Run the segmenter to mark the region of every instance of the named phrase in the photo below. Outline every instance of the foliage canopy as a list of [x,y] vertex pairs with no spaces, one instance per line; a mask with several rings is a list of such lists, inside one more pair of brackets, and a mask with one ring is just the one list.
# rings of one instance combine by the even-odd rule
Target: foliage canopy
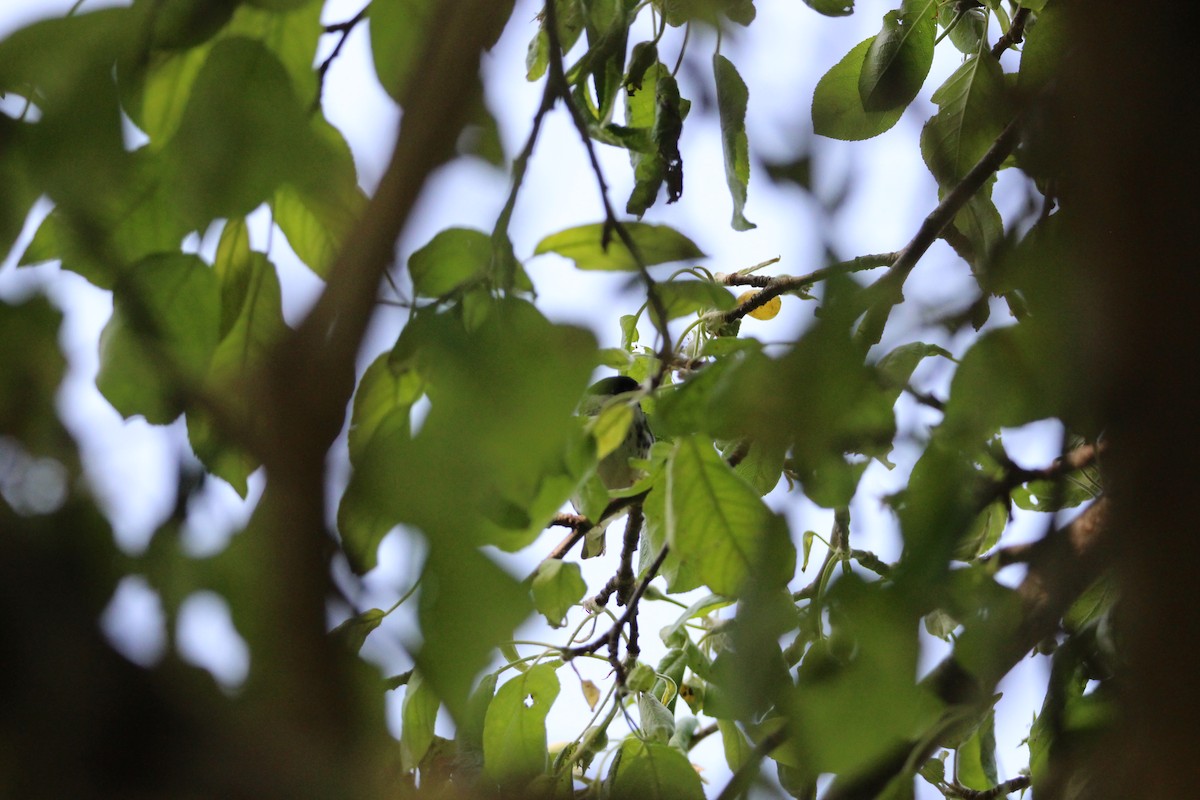
[[[0,41],[0,252],[13,248],[38,198],[54,204],[20,255],[20,268],[53,261],[113,295],[95,385],[119,414],[166,425],[181,417],[202,470],[246,495],[252,473],[265,466],[266,489],[248,526],[221,555],[196,560],[177,544],[199,476],[181,466],[178,504],[144,554],[120,554],[85,480],[75,442],[53,412],[65,365],[56,342],[62,314],[41,296],[0,304],[0,475],[6,633],[22,682],[41,692],[66,675],[86,677],[62,699],[41,707],[13,700],[14,721],[45,714],[130,726],[150,769],[122,768],[90,726],[33,739],[0,767],[0,780],[19,795],[128,796],[128,792],[325,797],[460,793],[464,796],[699,798],[706,792],[688,757],[700,740],[719,736],[732,776],[720,798],[757,793],[763,763],[790,796],[836,798],[912,797],[918,781],[952,797],[999,797],[1028,787],[1069,797],[1087,782],[1084,751],[1114,728],[1123,655],[1112,632],[1119,593],[1108,549],[1111,405],[1095,400],[1097,350],[1079,247],[1094,225],[1053,121],[1073,78],[1071,2],[904,0],[811,88],[815,134],[855,142],[890,130],[926,85],[936,51],[955,49],[962,63],[933,93],[919,152],[940,190],[926,220],[899,251],[829,260],[813,274],[714,273],[689,235],[652,218],[686,190],[679,138],[693,124],[719,129],[733,230],[756,227],[745,215],[752,161],[745,116],[755,93],[707,30],[754,26],[754,0],[549,0],[533,23],[496,0],[371,2],[346,22],[323,25],[319,0],[136,0],[130,5],[37,22]],[[544,234],[531,256],[564,258],[580,270],[627,272],[646,297],[640,313],[617,320],[622,346],[601,350],[592,331],[547,319],[508,227],[547,114],[567,114],[594,166],[605,217]],[[251,652],[251,675],[231,698],[173,660],[145,671],[122,660],[100,638],[96,621],[118,580],[143,575],[173,618],[185,598],[203,588],[225,596]],[[431,171],[468,155],[508,168],[512,190],[491,231],[447,227],[398,265],[410,312],[392,347],[357,375],[353,366],[402,229]],[[404,111],[392,161],[372,197],[361,191],[350,149],[319,104],[329,62],[315,59],[322,36],[341,42],[366,25],[378,79]],[[417,535],[424,553],[415,606],[410,669],[384,679],[356,655],[393,610],[351,608],[352,587],[378,564],[380,544],[399,525]],[[947,242],[970,270],[976,288],[930,330],[979,332],[961,357],[919,338],[881,346],[910,274],[935,240]],[[885,499],[904,546],[891,563],[860,547],[850,508],[868,467],[914,441],[896,422],[901,396],[931,410],[907,484]],[[544,87],[524,148],[507,164],[479,83],[480,53],[521,24],[530,40],[525,78]],[[1033,650],[1053,655],[1043,704],[1029,729],[1027,769],[997,771],[995,685]],[[276,264],[252,247],[247,216],[259,208],[325,288],[299,325],[284,323]],[[657,437],[632,488],[596,491],[595,466],[625,435],[639,401]],[[610,581],[589,586],[573,551],[597,523],[626,518]],[[1062,423],[1059,459],[1020,467],[1005,432],[1043,419]],[[598,366],[635,378],[642,388],[587,423],[574,412]],[[712,116],[684,96],[671,49],[710,47]],[[745,316],[770,321],[780,301],[812,305],[810,325],[769,345],[741,330]],[[548,745],[547,718],[569,692],[595,710],[564,745]],[[1019,171],[1033,200],[1027,213],[1003,217],[991,197],[999,170]],[[634,184],[628,198],[610,197],[594,148],[627,150]],[[781,508],[796,494],[833,513],[829,533],[793,530]],[[645,607],[660,602],[684,609],[660,633],[662,658],[643,659]],[[345,426],[351,478],[329,510],[326,456]],[[1004,544],[1014,508],[1043,515],[1046,534],[1036,545]],[[948,392],[929,393],[912,378],[929,359],[956,362]],[[384,692],[404,691],[399,747],[382,726]],[[925,636],[949,642],[946,660],[918,679],[918,654]],[[560,629],[546,645],[517,640],[516,629],[536,614]],[[498,550],[544,558],[527,577],[502,567]],[[855,3],[805,0],[815,15],[848,16]],[[50,604],[42,631],[20,612],[31,602]],[[606,687],[578,674],[586,660],[604,665]],[[1016,563],[1027,571],[1015,589],[995,576]],[[768,172],[783,181],[804,171],[774,164]],[[567,536],[551,549],[543,533],[556,527]]]

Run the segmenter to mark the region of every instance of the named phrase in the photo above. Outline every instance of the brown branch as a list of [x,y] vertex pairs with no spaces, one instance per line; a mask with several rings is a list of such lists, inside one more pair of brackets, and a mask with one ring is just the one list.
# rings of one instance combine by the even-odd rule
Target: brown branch
[[991,50],[991,55],[997,59],[1008,49],[1017,45],[1023,41],[1024,31],[1031,9],[1021,7],[1012,18],[1009,30],[1003,34]]
[[627,652],[632,662],[638,653],[636,617],[640,600],[651,582],[657,575],[669,551],[669,547],[664,544],[644,574],[630,598],[625,611],[609,630],[589,643],[578,647],[561,649],[562,656],[565,661],[569,661],[579,656],[593,653],[602,648],[607,647],[609,654],[608,658],[613,667],[619,685],[625,683],[626,669],[619,659],[620,632],[629,624],[630,634]]
[[1000,783],[996,786],[986,790],[975,790],[962,786],[954,785],[950,788],[951,792],[964,800],[998,800],[1005,797],[1014,792],[1023,791],[1031,786],[1031,781],[1030,777],[1022,775]]
[[892,308],[903,300],[903,284],[919,260],[970,199],[999,168],[1006,158],[1014,151],[1018,141],[1019,118],[1011,121],[979,161],[926,218],[911,241],[903,248],[885,275],[863,291],[863,299],[867,307],[866,314],[857,331],[856,337],[865,347],[878,343]]
[[507,19],[505,4],[484,0],[437,3],[430,29],[438,33],[424,39],[417,60],[434,80],[413,80],[405,87],[403,120],[391,160],[375,194],[340,251],[320,299],[292,335],[278,345],[253,383],[259,395],[251,401],[271,410],[258,434],[269,483],[247,534],[274,568],[259,581],[260,622],[247,633],[259,670],[280,677],[270,698],[260,697],[262,724],[270,729],[302,732],[311,745],[299,758],[334,758],[316,751],[331,741],[351,743],[363,728],[352,703],[348,703],[350,674],[325,635],[326,600],[331,579],[328,567],[330,536],[327,527],[325,456],[340,431],[355,382],[355,361],[385,269],[393,260],[396,241],[430,173],[450,151],[478,85],[479,55]]
[[[921,682],[948,706],[942,717],[947,720],[986,706],[997,683],[1042,640],[1059,629],[1060,620],[1074,601],[1101,576],[1109,561],[1108,552],[1112,536],[1109,528],[1110,500],[1101,497],[1069,525],[1045,537],[1030,556],[1028,573],[1016,592],[1022,611],[1015,626],[1006,614],[995,615],[962,635],[973,640],[969,652],[977,655],[970,664],[959,660],[960,647]],[[923,763],[942,743],[937,736],[926,740],[902,744],[865,774],[841,777],[832,784],[822,800],[866,800],[874,797],[909,765]]]
[[801,276],[766,276],[734,273],[716,275],[717,282],[728,286],[741,285],[758,287],[763,289],[723,315],[722,320],[727,323],[741,318],[765,304],[775,297],[790,292],[802,291],[832,276],[874,269],[891,265],[900,255],[894,252],[861,256],[854,259],[833,264]]
[[565,76],[562,47],[558,35],[555,4],[552,0],[547,0],[544,6],[544,27],[549,43],[548,86],[553,86],[566,107],[584,146],[597,182],[605,218],[602,236],[602,247],[606,250],[611,236],[614,232],[637,263],[640,274],[647,288],[647,299],[654,317],[654,325],[662,340],[658,354],[659,367],[650,380],[651,391],[659,386],[671,361],[673,350],[665,305],[656,290],[656,283],[649,273],[639,248],[616,214],[608,195],[608,186],[602,170],[585,120],[571,95],[570,86]]

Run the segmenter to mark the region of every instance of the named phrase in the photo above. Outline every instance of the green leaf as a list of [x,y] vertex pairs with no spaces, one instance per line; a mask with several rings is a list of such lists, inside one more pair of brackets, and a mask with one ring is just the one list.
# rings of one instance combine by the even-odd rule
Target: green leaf
[[402,726],[400,746],[401,768],[405,770],[415,769],[425,755],[434,739],[434,731],[438,709],[440,704],[437,696],[427,682],[423,679],[420,671],[415,671],[407,684],[405,697],[402,707]]
[[739,595],[747,580],[752,578],[756,584],[783,584],[792,578],[795,570],[795,552],[782,521],[765,506],[756,490],[735,474],[714,449],[708,440],[700,437],[684,437],[676,443],[667,471],[667,537],[672,549],[683,562],[692,566],[703,581],[716,593],[732,596]]
[[651,692],[643,691],[637,694],[637,703],[641,728],[644,739],[650,742],[668,743],[675,732],[675,721],[674,714],[663,705]]
[[815,643],[798,670],[798,683],[787,705],[796,748],[805,755],[804,766],[813,773],[854,774],[871,766],[930,729],[941,714],[941,705],[928,688],[915,683],[919,647],[917,621],[906,607],[908,603],[893,591],[866,584],[854,574],[841,577],[832,589],[831,638]]
[[883,112],[906,107],[916,97],[932,65],[936,28],[935,15],[938,0],[906,0],[901,10],[888,12],[884,17],[882,30],[874,38],[865,54],[858,81],[858,89],[863,108],[868,112]]
[[483,732],[484,764],[487,774],[503,786],[519,787],[546,771],[548,764],[547,740],[545,718],[560,690],[554,667],[549,664],[539,664],[520,674],[500,687],[487,710]]
[[181,391],[191,382],[198,383],[207,370],[216,347],[220,321],[219,286],[213,270],[196,256],[183,254],[163,255],[146,258],[121,280],[114,291],[114,311],[100,338],[100,366],[96,381],[100,392],[125,418],[141,414],[151,423],[168,424],[185,409]]
[[1053,5],[1047,10],[1037,12],[1036,24],[1026,30],[1026,40],[1023,46],[1018,78],[1018,86],[1023,96],[1032,97],[1062,72],[1062,62],[1065,55],[1071,52],[1072,32],[1066,7]]
[[731,226],[736,230],[743,231],[755,228],[755,224],[745,218],[743,211],[746,200],[750,166],[748,152],[748,142],[745,129],[745,119],[748,97],[747,87],[734,66],[727,58],[718,53],[713,55],[713,62],[727,184],[733,201],[733,212]]
[[753,747],[737,726],[732,720],[717,719],[718,730],[722,737],[723,752],[727,763],[731,771],[736,771],[752,757]]
[[978,53],[986,36],[988,16],[984,8],[968,8],[965,4],[947,3],[942,5],[938,12],[938,24],[944,31],[949,29],[948,37],[959,51],[966,54]]
[[922,130],[921,147],[926,164],[942,186],[949,187],[961,180],[991,146],[1011,118],[1001,66],[982,44],[979,53],[969,57],[932,95],[940,110],[926,124]]
[[1067,377],[1053,366],[1059,363],[1048,348],[1055,344],[1030,322],[985,333],[964,356],[952,382],[941,433],[965,445],[976,445],[1001,427],[1018,427],[1030,422],[1064,414],[1062,399],[1068,396]]
[[666,744],[631,738],[622,743],[619,760],[614,762],[614,773],[610,775],[611,781],[610,797],[616,800],[703,800],[704,792],[699,776],[685,755],[678,750]]
[[373,439],[381,431],[388,432],[395,426],[403,429],[405,436],[409,429],[409,413],[412,406],[424,393],[425,382],[418,371],[410,366],[393,364],[389,353],[382,353],[365,371],[356,389],[348,437],[349,454],[352,466],[360,463]]
[[557,628],[563,625],[567,612],[582,599],[588,588],[581,574],[581,569],[577,563],[566,563],[559,559],[547,559],[539,565],[532,579],[532,594],[535,608],[544,615],[551,626]]
[[711,310],[726,311],[736,306],[736,300],[728,288],[712,282],[700,280],[673,280],[657,284],[655,290],[665,306],[668,319],[674,319],[694,313],[700,314]]
[[[665,488],[661,483],[652,489],[643,502],[643,512],[645,519],[644,536],[645,546],[639,547],[639,573],[646,569],[668,540],[668,511]],[[703,580],[695,565],[683,561],[677,551],[670,549],[658,573],[666,580],[668,589],[671,593],[679,593],[689,591],[703,585]]]
[[921,342],[911,342],[894,348],[877,362],[876,367],[887,388],[887,393],[894,404],[903,390],[908,384],[913,373],[923,359],[933,356],[940,356],[954,361],[952,354],[943,347]]
[[678,201],[683,189],[682,157],[678,148],[686,102],[681,98],[676,80],[664,65],[656,62],[644,75],[644,81],[652,86],[633,93],[626,91],[626,116],[630,131],[624,146],[628,146],[636,182],[626,206],[626,212],[640,217],[655,202],[661,185],[666,181],[668,192],[667,204]]
[[372,608],[345,620],[330,631],[330,636],[341,641],[352,652],[356,653],[360,652],[369,634],[379,627],[385,617],[384,612],[377,608]]
[[432,0],[394,0],[372,5],[369,21],[371,47],[375,68],[380,84],[396,102],[402,103],[410,77],[420,70],[418,59],[422,54],[427,40],[438,35],[434,27],[436,3]]
[[457,722],[455,739],[460,763],[473,774],[481,773],[483,765],[483,734],[487,711],[494,697],[497,683],[497,673],[491,672],[483,676],[478,685],[471,694],[464,713]]
[[[315,98],[317,86],[313,63],[322,29],[320,22],[321,4],[307,1],[294,10],[284,13],[254,8],[250,3],[237,6],[232,18],[208,44],[176,52],[153,51],[146,59],[131,59],[118,66],[124,106],[133,120],[150,138],[150,146],[157,149],[172,136],[177,129],[197,77],[216,41],[237,37],[252,38],[270,49],[283,65],[291,79],[295,95],[307,101]],[[219,0],[218,5],[225,5],[228,0]]]
[[[74,451],[73,441],[54,413],[41,413],[54,407],[56,394],[66,369],[66,361],[58,345],[58,337],[63,315],[44,296],[34,296],[16,305],[0,297],[0,340],[6,344],[0,351],[0,374],[5,378],[0,383],[0,435],[4,440],[5,458],[10,458],[8,437],[15,437],[23,448],[33,454],[57,457],[61,453]],[[6,465],[5,481],[12,474]]]
[[820,13],[827,16],[846,16],[853,13],[854,0],[804,0],[806,5]]
[[[213,396],[230,398],[225,412],[238,415],[245,426],[254,426],[261,422],[258,409],[246,401],[246,388],[258,370],[264,368],[275,346],[287,330],[282,316],[281,291],[274,265],[263,254],[250,251],[248,234],[242,220],[228,222],[220,242],[213,268],[221,287],[221,339],[213,353],[204,388]],[[196,454],[211,473],[227,481],[241,496],[246,497],[248,476],[260,465],[258,459],[227,439],[201,408],[188,413],[189,439]]]
[[997,501],[990,504],[978,514],[974,522],[960,540],[955,555],[959,560],[969,561],[976,558],[996,545],[1006,527],[1008,520],[1008,509],[1005,503]]
[[348,146],[339,131],[319,116],[315,116],[312,123],[316,148],[320,154],[311,171],[284,184],[276,191],[272,203],[273,220],[285,236],[296,255],[318,276],[325,278],[366,206],[366,196],[358,185],[354,161]]
[[[418,667],[457,722],[469,712],[468,698],[477,673],[486,665],[496,645],[512,638],[514,628],[526,618],[532,609],[527,589],[479,551],[445,537],[430,540],[430,553],[422,576],[417,615],[423,641],[414,657]],[[486,597],[488,602],[480,603],[480,597]]]
[[611,231],[606,249],[603,243],[605,223],[588,224],[567,229],[543,238],[535,248],[534,255],[552,252],[573,260],[578,269],[594,270],[637,271],[642,266],[704,258],[704,253],[688,238],[669,226],[633,222],[623,224],[637,250],[636,257],[620,239],[615,231]]
[[199,72],[177,130],[164,151],[170,167],[170,182],[189,220],[198,228],[213,218],[243,216],[267,200],[287,181],[303,181],[326,156],[311,133],[306,106],[296,96],[293,82],[277,56],[259,42],[241,37],[217,41]]
[[851,141],[866,140],[892,128],[903,114],[904,106],[897,106],[883,110],[866,110],[858,89],[865,58],[876,37],[872,37],[858,44],[820,79],[814,92],[812,111],[814,133],[831,138]]
[[956,774],[958,782],[968,788],[978,791],[986,791],[996,786],[999,782],[996,760],[995,713],[993,708],[970,737],[956,751]]
[[5,259],[23,228],[30,209],[38,194],[29,180],[20,154],[26,147],[25,137],[28,126],[0,114],[0,183],[6,188],[0,194],[0,263]]
[[954,218],[952,228],[943,231],[943,237],[969,265],[984,291],[991,291],[990,276],[987,271],[989,259],[1004,241],[1003,219],[991,198],[991,187],[995,180],[994,176],[981,189],[972,196]]
[[490,236],[480,231],[454,227],[439,232],[425,245],[412,254],[409,259],[408,268],[416,294],[427,297],[440,297],[485,274],[492,257],[492,241]]

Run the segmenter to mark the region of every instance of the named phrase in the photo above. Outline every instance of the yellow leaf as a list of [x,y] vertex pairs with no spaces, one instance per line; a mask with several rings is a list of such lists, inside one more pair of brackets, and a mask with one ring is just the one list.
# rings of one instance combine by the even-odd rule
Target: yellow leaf
[[600,698],[600,691],[596,684],[590,680],[584,680],[581,685],[582,691],[590,710],[594,710]]
[[[761,320],[769,320],[777,316],[781,308],[781,300],[777,295],[759,307],[749,312],[749,316]],[[741,305],[759,293],[759,290],[750,290],[740,295],[737,299],[737,303]]]

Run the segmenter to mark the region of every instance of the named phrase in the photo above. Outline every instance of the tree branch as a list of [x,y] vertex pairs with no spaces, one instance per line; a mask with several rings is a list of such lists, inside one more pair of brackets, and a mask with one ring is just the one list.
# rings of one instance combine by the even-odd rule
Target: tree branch
[[1018,140],[1019,118],[1011,121],[979,161],[926,218],[911,241],[902,249],[886,274],[875,283],[863,290],[863,299],[867,307],[866,314],[856,333],[856,339],[866,347],[878,343],[892,308],[903,300],[903,284],[919,260],[961,209],[999,168],[1004,161],[1015,149]]
[[673,350],[665,305],[656,290],[656,283],[648,271],[638,246],[616,214],[608,195],[608,187],[586,124],[571,95],[570,86],[565,76],[562,47],[558,35],[555,2],[547,0],[545,7],[544,29],[548,36],[550,53],[547,81],[564,103],[585,148],[598,186],[605,217],[601,246],[606,250],[612,233],[616,234],[635,260],[647,289],[647,297],[654,319],[654,325],[662,340],[658,353],[659,367],[651,378],[650,389],[657,388],[671,362]]
[[[996,684],[1045,637],[1054,633],[1071,604],[1101,576],[1107,564],[1112,537],[1109,528],[1110,500],[1102,497],[1070,524],[1044,537],[1029,558],[1029,573],[1016,591],[1022,611],[1015,627],[1007,615],[995,615],[962,635],[974,639],[970,652],[977,655],[971,663],[960,661],[961,646],[922,681],[947,705],[943,720],[986,705]],[[822,800],[867,800],[874,797],[908,765],[923,763],[942,743],[937,736],[928,740],[901,745],[868,773],[836,779]]]
[[898,252],[859,256],[850,260],[836,263],[801,276],[766,276],[737,273],[729,274],[719,273],[716,277],[716,282],[730,286],[741,285],[759,287],[763,289],[723,315],[721,321],[728,323],[741,318],[765,304],[775,297],[785,293],[801,291],[833,276],[874,269],[891,265],[900,256]]
[[324,293],[295,331],[277,346],[252,384],[260,396],[252,401],[272,410],[258,435],[268,475],[267,487],[246,535],[273,569],[260,580],[261,628],[248,632],[258,671],[274,676],[271,698],[264,698],[262,720],[269,729],[303,731],[316,749],[322,742],[351,742],[362,728],[353,703],[347,703],[349,668],[326,636],[326,600],[331,579],[328,567],[331,539],[327,527],[325,456],[342,427],[355,382],[355,361],[384,271],[394,258],[395,243],[430,173],[451,149],[477,85],[480,54],[508,18],[505,4],[482,0],[439,3],[430,29],[438,33],[425,39],[418,61],[435,80],[413,80],[405,87],[404,116],[392,157],[379,186],[334,263]]
[[314,111],[320,108],[326,75],[334,60],[338,57],[350,34],[361,21],[367,17],[370,6],[369,2],[352,18],[343,22],[327,25],[324,29],[325,34],[340,33],[339,40],[328,57],[323,60],[316,70],[317,89],[312,107]]

